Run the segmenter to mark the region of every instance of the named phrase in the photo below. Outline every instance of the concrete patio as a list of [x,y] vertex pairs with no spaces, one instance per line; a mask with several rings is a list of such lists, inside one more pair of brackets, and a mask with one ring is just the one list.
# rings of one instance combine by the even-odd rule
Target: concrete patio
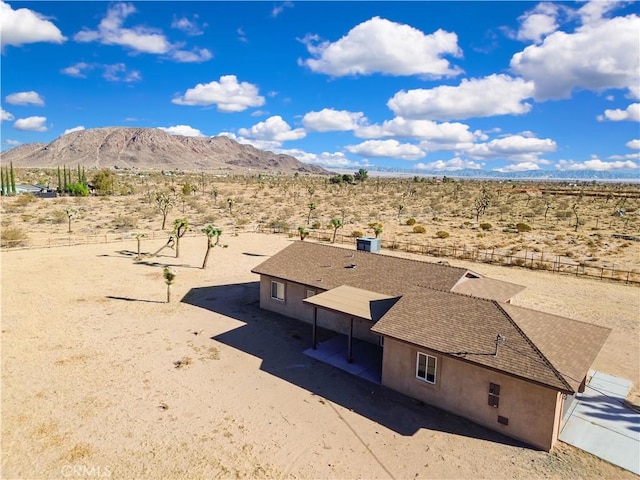
[[578,394],[558,439],[565,442],[634,473],[640,476],[640,414],[623,403],[631,386],[631,382],[599,372],[593,372],[584,394]]

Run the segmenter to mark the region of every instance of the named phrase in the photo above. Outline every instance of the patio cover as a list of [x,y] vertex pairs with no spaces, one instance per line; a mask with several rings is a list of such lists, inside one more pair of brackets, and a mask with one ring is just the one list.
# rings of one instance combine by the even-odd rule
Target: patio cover
[[394,297],[345,285],[338,287],[302,300],[308,304],[325,309],[355,317],[361,318],[375,322],[381,318],[393,305],[398,297]]

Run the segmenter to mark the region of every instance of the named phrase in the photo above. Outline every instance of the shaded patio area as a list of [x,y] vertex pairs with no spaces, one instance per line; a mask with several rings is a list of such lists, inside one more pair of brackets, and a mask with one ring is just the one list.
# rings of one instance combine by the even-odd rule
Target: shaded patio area
[[381,384],[382,354],[382,347],[354,338],[352,348],[352,362],[347,362],[347,353],[349,338],[345,335],[337,335],[332,338],[318,344],[315,349],[309,348],[303,352],[305,355],[374,383]]

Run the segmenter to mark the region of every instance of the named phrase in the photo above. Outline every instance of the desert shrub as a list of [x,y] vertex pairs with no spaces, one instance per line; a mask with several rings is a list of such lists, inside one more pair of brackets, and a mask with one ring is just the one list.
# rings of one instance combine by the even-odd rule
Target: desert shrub
[[447,238],[449,237],[449,233],[445,231],[440,231],[436,232],[436,237],[442,239]]
[[14,227],[10,227],[4,228],[0,231],[0,246],[7,248],[10,247],[16,247],[21,246],[25,244],[28,237],[20,228]]
[[202,216],[201,220],[203,224],[215,224],[217,221],[217,216],[210,212]]
[[114,219],[113,224],[116,229],[133,229],[137,228],[137,224],[138,220],[137,218],[132,216],[127,216],[119,215]]
[[364,236],[363,232],[358,230],[354,230],[353,232],[352,230],[351,237],[357,238],[360,238]]
[[416,223],[416,222],[415,218],[410,218],[406,221],[406,225],[411,226],[415,225]]
[[317,229],[321,228],[321,223],[319,221],[315,221],[311,226],[312,229]]
[[518,266],[523,266],[525,264],[525,260],[521,258],[517,258],[513,260],[513,264],[517,265]]
[[22,214],[21,217],[22,221],[25,222],[30,222],[32,219],[33,221],[34,216],[29,214]]
[[413,228],[413,233],[417,233],[422,234],[426,233],[426,228],[420,225],[415,225]]
[[[467,221],[463,222],[463,225],[466,226],[470,226],[471,224],[471,222],[470,221]],[[463,206],[464,208],[464,205]]]
[[525,223],[521,223],[523,222],[516,224],[516,228],[519,233],[528,232],[532,231],[531,230],[531,226]]
[[491,230],[493,227],[491,223],[486,223],[486,222],[484,223],[480,223],[480,225],[479,225],[482,230]]
[[36,200],[35,196],[30,194],[26,194],[24,195],[20,195],[16,198],[15,203],[16,206],[20,206],[21,207],[29,205],[32,202]]
[[64,223],[68,221],[68,218],[66,212],[62,210],[57,210],[52,213],[52,215],[51,220],[53,224],[60,224]]
[[85,197],[89,195],[89,190],[87,186],[81,183],[71,183],[67,185],[68,192],[73,196],[80,197]]

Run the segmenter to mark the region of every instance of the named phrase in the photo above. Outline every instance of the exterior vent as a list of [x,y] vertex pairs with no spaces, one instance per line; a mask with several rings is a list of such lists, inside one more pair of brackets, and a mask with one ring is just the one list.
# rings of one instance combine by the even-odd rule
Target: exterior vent
[[509,420],[507,417],[499,416],[498,417],[498,423],[502,424],[503,425],[507,425],[509,424]]
[[374,253],[380,251],[381,246],[381,242],[379,238],[366,238],[357,238],[356,241],[357,246],[357,250],[369,252]]

